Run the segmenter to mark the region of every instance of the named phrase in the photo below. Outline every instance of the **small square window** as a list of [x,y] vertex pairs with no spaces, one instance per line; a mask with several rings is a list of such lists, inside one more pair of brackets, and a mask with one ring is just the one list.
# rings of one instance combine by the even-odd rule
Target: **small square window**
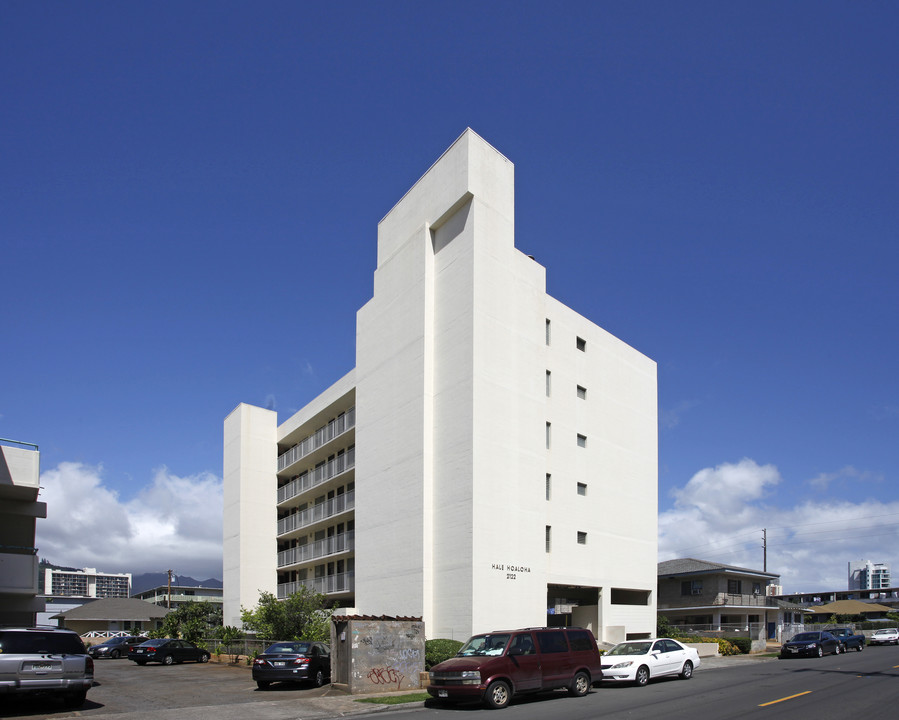
[[577,397],[581,399],[586,399],[586,395],[587,393],[586,388],[583,387],[579,385],[577,387]]
[[586,496],[587,492],[587,487],[586,483],[578,482],[577,485],[577,494],[581,496]]
[[577,336],[576,342],[577,350],[584,352],[586,351],[586,340]]
[[587,544],[587,532],[577,531],[577,540],[578,544],[582,544],[583,545]]
[[577,436],[577,444],[579,447],[586,448],[587,444],[587,437],[583,435],[579,434]]

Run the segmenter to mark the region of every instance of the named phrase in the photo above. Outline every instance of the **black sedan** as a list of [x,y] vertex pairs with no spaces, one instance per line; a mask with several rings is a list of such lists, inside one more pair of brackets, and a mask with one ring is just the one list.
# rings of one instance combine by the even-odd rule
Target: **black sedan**
[[210,660],[210,653],[188,641],[178,639],[164,638],[149,640],[136,647],[128,653],[128,658],[140,665],[144,665],[150,662],[158,662],[165,665],[190,661],[205,663]]
[[815,631],[813,632],[803,632],[796,635],[790,640],[782,645],[780,656],[782,658],[795,657],[804,655],[821,657],[827,653],[839,654],[842,648],[840,641],[829,632]]
[[320,688],[330,677],[330,647],[324,642],[288,641],[273,644],[255,658],[252,669],[252,676],[260,689],[266,689],[272,682],[283,681],[307,681]]
[[91,645],[88,649],[88,653],[93,659],[106,658],[116,659],[127,656],[132,649],[146,641],[147,637],[131,636],[111,637],[102,643],[95,645]]

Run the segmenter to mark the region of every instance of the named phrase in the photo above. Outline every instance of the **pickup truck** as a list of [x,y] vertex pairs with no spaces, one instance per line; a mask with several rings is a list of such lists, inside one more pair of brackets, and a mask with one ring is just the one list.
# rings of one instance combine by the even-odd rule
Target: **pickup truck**
[[844,652],[853,648],[860,652],[864,649],[866,643],[866,639],[864,635],[854,634],[849,628],[836,628],[828,631],[840,641]]

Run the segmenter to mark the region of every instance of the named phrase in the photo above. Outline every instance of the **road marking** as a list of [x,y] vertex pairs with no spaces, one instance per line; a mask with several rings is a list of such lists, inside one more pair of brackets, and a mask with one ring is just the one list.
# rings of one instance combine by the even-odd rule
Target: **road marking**
[[811,693],[813,691],[807,691],[790,696],[776,700],[765,703],[759,705],[759,707],[763,707],[789,700],[806,695]]

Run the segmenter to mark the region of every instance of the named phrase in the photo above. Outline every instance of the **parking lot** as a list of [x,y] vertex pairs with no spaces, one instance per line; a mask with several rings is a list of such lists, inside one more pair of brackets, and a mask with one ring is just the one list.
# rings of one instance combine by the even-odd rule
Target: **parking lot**
[[131,720],[177,718],[181,720],[206,719],[214,714],[216,720],[265,716],[273,720],[280,718],[319,718],[373,712],[377,707],[362,705],[344,696],[328,696],[329,687],[309,688],[298,685],[277,684],[264,691],[258,690],[248,667],[237,667],[213,663],[205,664],[187,663],[169,666],[152,664],[140,667],[129,661],[104,659],[95,662],[95,682],[83,707],[74,710],[66,709],[56,698],[0,698],[0,717],[25,717],[37,720],[45,718],[94,717],[110,720],[126,716]]

